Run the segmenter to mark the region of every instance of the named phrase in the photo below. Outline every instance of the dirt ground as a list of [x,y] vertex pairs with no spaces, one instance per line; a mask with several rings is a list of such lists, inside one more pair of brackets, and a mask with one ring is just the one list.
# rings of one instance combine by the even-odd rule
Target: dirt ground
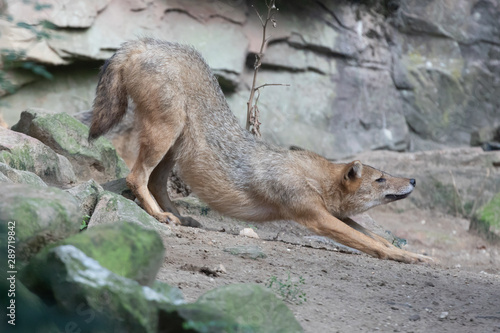
[[[468,221],[451,216],[437,216],[433,213],[415,209],[399,213],[397,207],[372,209],[369,214],[383,227],[408,241],[408,250],[433,256],[439,263],[433,266],[411,265],[375,259],[366,255],[340,250],[331,244],[321,245],[321,241],[291,222],[277,222],[255,225],[233,221],[214,214],[193,214],[193,210],[187,212],[204,224],[204,230],[185,227],[172,227],[176,237],[165,237],[166,257],[157,279],[180,287],[188,301],[193,301],[206,291],[222,285],[237,283],[257,283],[264,286],[273,276],[286,282],[289,272],[293,282],[304,278],[304,284],[298,287],[305,295],[307,300],[301,304],[287,303],[306,332],[496,332],[500,332],[500,247],[491,245],[481,238],[468,232]],[[245,245],[259,246],[268,257],[256,259],[245,258],[225,252],[224,248]],[[245,227],[252,227],[261,239],[248,238],[236,234]]]

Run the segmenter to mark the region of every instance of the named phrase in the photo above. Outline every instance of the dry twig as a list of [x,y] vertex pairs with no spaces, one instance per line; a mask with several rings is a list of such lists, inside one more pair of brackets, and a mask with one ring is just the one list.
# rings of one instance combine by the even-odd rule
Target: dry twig
[[261,23],[263,28],[262,35],[262,41],[259,53],[255,54],[254,72],[252,85],[249,99],[247,103],[247,114],[246,129],[255,135],[261,136],[260,132],[259,111],[257,104],[260,93],[258,93],[256,99],[255,96],[256,92],[258,92],[260,88],[273,85],[284,85],[282,84],[264,84],[255,88],[256,82],[257,74],[262,64],[262,59],[264,55],[264,49],[271,36],[266,36],[267,26],[270,21],[275,28],[277,23],[274,16],[278,9],[275,4],[275,0],[266,0],[266,5],[268,9],[266,18],[264,19],[254,6],[254,8]]

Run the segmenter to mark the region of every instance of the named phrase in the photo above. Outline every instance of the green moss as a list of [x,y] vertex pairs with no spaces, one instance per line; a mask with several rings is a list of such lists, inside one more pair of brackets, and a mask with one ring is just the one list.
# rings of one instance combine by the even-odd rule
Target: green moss
[[62,245],[72,245],[79,249],[88,256],[98,261],[104,267],[121,276],[135,280],[142,284],[152,284],[163,261],[164,253],[163,244],[160,237],[155,231],[146,229],[135,223],[121,222],[112,224],[97,226],[53,244],[46,248],[37,257],[42,258],[53,248]]
[[16,225],[17,253],[20,261],[26,261],[41,250],[46,245],[57,241],[79,232],[80,214],[78,203],[74,198],[63,191],[56,188],[47,187],[31,186],[23,184],[4,184],[0,193],[0,223],[11,221],[15,221]]
[[20,122],[12,127],[14,130],[22,132],[39,140],[59,154],[67,157],[80,175],[85,178],[95,177],[94,168],[98,170],[97,174],[101,173],[104,180],[119,178],[126,176],[128,169],[125,163],[118,155],[112,144],[108,139],[101,137],[91,142],[88,141],[89,128],[73,117],[65,113],[49,114],[33,110],[27,110],[22,113]]
[[113,151],[115,150],[110,141],[102,137],[96,140],[92,145],[88,144],[87,140],[89,128],[73,117],[65,113],[54,114],[38,115],[33,119],[33,123],[40,128],[43,132],[50,133],[52,138],[59,147],[70,155],[81,155],[91,157],[96,159],[100,159],[101,151],[109,149]]
[[[33,153],[28,145],[24,145],[20,148],[13,149],[9,152],[5,151],[0,152],[0,160],[15,169],[26,171],[31,171],[31,172],[35,171],[35,161],[33,158]],[[44,157],[48,159],[48,156]]]
[[293,314],[281,300],[276,297],[272,291],[259,285],[247,284],[235,284],[217,288],[206,293],[197,300],[196,304],[206,305],[225,314],[227,317],[235,319],[238,325],[249,328],[256,332],[303,332],[301,327],[294,317]]
[[493,197],[490,202],[489,202],[480,209],[478,213],[479,220],[483,223],[489,228],[493,228],[497,229],[500,228],[500,193],[499,193]]
[[3,208],[9,210],[8,214],[11,220],[22,222],[22,228],[18,228],[16,233],[19,239],[24,240],[31,237],[41,230],[52,230],[61,229],[61,223],[66,223],[74,218],[69,213],[64,205],[64,202],[60,202],[57,198],[51,198],[54,194],[51,188],[43,188],[46,192],[46,197],[20,197],[10,203],[10,207]]

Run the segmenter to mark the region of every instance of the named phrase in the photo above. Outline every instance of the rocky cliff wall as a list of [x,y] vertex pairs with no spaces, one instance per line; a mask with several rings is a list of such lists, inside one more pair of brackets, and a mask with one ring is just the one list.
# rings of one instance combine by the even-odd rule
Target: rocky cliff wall
[[[262,90],[259,102],[263,137],[283,145],[294,145],[313,150],[332,158],[343,158],[363,151],[376,149],[403,150],[421,150],[468,145],[473,131],[485,126],[500,125],[500,20],[500,0],[381,1],[369,0],[321,1],[278,1],[277,29],[270,29],[270,41],[257,83],[285,83],[290,87],[267,87]],[[10,15],[11,21],[3,20],[0,25],[0,42],[3,49],[25,50],[28,59],[45,64],[54,77],[53,81],[42,80],[24,71],[10,72],[10,79],[19,86],[17,93],[3,97],[2,112],[9,126],[18,121],[20,112],[32,106],[73,114],[90,108],[93,99],[98,67],[126,40],[142,36],[148,36],[191,44],[200,50],[219,77],[233,111],[244,122],[254,56],[262,40],[260,24],[250,3],[245,1],[117,0],[46,0],[51,7],[37,8],[31,3],[7,0],[4,13]],[[28,23],[50,34],[50,38],[38,38],[32,30],[16,26],[16,22]],[[57,30],[45,30],[38,23],[47,19],[57,26]],[[263,12],[261,1],[257,1],[259,10]]]

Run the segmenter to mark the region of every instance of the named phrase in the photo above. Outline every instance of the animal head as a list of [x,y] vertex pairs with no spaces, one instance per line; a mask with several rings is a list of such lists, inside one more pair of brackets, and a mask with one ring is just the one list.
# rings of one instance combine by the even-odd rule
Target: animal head
[[384,172],[363,164],[359,161],[354,161],[343,166],[341,173],[340,183],[337,188],[339,201],[339,205],[332,214],[341,217],[345,217],[361,213],[375,206],[406,198],[413,190],[416,184],[415,179],[402,178],[392,176]]

